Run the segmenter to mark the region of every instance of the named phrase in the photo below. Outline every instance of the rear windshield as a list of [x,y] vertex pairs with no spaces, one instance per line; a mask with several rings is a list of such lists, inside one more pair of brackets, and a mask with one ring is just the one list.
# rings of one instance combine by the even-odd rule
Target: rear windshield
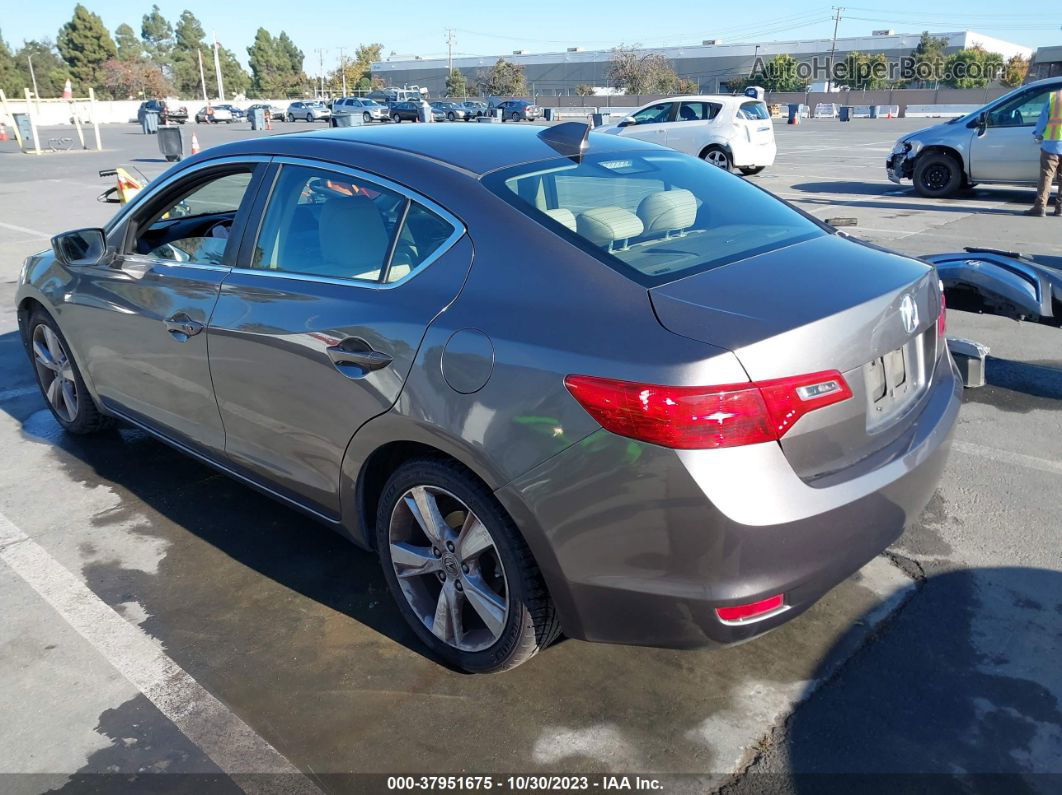
[[543,225],[637,282],[652,286],[826,234],[823,228],[767,193],[699,159],[672,152],[654,150],[634,153],[592,155],[527,164],[492,173],[483,179],[488,188]]

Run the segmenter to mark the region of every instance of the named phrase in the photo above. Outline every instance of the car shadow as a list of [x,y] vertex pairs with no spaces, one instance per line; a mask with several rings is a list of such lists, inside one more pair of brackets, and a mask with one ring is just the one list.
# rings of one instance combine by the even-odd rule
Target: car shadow
[[[18,331],[0,335],[0,396],[0,409],[18,421],[26,438],[55,448],[55,463],[70,478],[93,488],[103,483],[126,493],[132,498],[121,502],[147,514],[149,527],[173,535],[173,525],[196,536],[239,563],[304,596],[345,615],[421,655],[441,664],[408,628],[389,594],[376,554],[359,549],[330,528],[172,448],[139,429],[123,426],[89,437],[66,434],[48,410],[39,392]],[[128,574],[117,580],[113,566],[106,565],[84,571],[91,588],[111,605],[124,601],[121,589],[129,589]],[[111,519],[122,520],[121,512]]]

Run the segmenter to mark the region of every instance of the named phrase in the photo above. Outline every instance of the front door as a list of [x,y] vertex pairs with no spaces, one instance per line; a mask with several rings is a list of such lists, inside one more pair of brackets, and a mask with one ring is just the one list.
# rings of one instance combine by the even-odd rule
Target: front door
[[1040,114],[1047,102],[1051,89],[1042,88],[1025,91],[987,112],[987,124],[983,133],[974,132],[971,141],[970,171],[973,181],[1026,182],[1036,182],[1038,178],[1040,148],[1032,134]]
[[664,146],[669,127],[673,126],[672,122],[675,102],[663,102],[652,105],[633,114],[634,123],[622,128],[620,134],[626,137],[630,137]]
[[128,218],[111,232],[109,243],[117,249],[111,265],[84,269],[73,295],[76,301],[63,310],[100,398],[105,405],[180,442],[209,453],[224,450],[224,434],[210,378],[205,329],[238,246],[238,238],[254,180],[256,163],[242,162],[193,171],[148,198]]
[[270,195],[256,203],[265,209],[256,240],[249,231],[236,268],[225,281],[207,333],[214,385],[226,431],[226,453],[231,462],[252,476],[269,482],[277,491],[331,518],[338,518],[340,473],[345,447],[362,423],[388,410],[397,399],[429,322],[457,295],[471,262],[471,246],[459,221],[434,204],[384,180],[312,161],[284,160]]

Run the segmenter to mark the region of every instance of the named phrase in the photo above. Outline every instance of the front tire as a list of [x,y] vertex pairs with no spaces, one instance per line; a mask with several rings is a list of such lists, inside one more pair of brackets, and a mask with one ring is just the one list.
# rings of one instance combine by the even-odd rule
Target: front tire
[[520,120],[520,115],[515,112],[511,114],[511,121],[515,122],[519,122]]
[[475,673],[505,671],[523,663],[559,636],[559,621],[539,570],[516,526],[487,487],[456,462],[435,457],[407,461],[391,475],[381,496],[376,521],[376,539],[384,576],[402,614],[417,636],[439,657],[456,668]]
[[69,353],[69,345],[53,319],[42,311],[38,310],[31,315],[29,326],[28,353],[34,365],[37,382],[49,409],[59,424],[68,432],[79,435],[92,434],[111,426],[112,420],[100,412],[87,388],[74,360]]
[[371,121],[371,117],[370,113],[367,112],[363,112],[363,123],[368,125]]
[[916,193],[927,198],[943,198],[951,196],[958,192],[963,185],[964,177],[960,164],[951,156],[941,153],[929,153],[921,155],[916,162],[912,177]]

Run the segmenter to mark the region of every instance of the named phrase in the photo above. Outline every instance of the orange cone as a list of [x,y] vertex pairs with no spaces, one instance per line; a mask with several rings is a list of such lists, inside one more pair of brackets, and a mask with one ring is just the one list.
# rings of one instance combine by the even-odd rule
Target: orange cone
[[6,128],[6,124],[0,122],[0,142],[8,141],[8,136]]
[[194,131],[191,138],[191,154],[193,155],[197,154],[201,151],[199,143]]
[[266,124],[265,129],[270,132],[273,128],[271,122],[272,114],[267,112],[266,117]]

